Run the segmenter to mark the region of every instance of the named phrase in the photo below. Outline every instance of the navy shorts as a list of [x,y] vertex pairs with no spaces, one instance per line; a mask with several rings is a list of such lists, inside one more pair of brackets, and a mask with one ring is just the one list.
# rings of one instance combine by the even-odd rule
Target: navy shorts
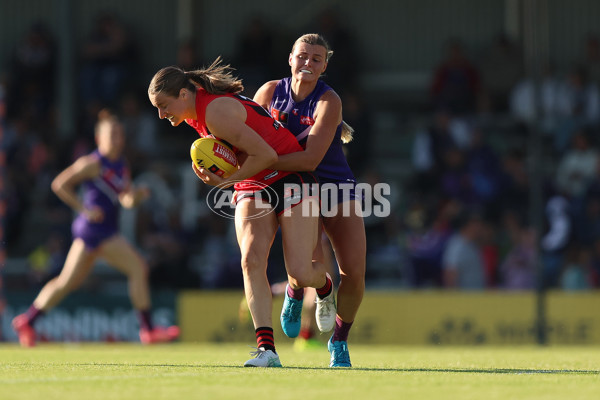
[[310,198],[318,198],[318,181],[315,175],[309,172],[294,172],[257,191],[240,191],[235,193],[234,199],[234,203],[238,203],[241,199],[261,199],[268,202],[273,208],[275,212],[278,216],[286,210],[291,208],[299,204],[304,200]]

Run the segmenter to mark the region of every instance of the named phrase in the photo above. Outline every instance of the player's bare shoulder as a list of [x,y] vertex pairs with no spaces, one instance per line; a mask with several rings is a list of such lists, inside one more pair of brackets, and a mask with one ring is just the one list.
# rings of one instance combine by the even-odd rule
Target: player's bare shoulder
[[254,96],[253,100],[264,108],[268,108],[274,93],[276,87],[280,80],[273,80],[265,83],[258,89]]
[[325,91],[321,96],[319,100],[320,101],[328,102],[334,105],[338,105],[341,107],[342,102],[340,96],[332,89]]
[[246,112],[244,107],[240,100],[229,96],[220,96],[211,101],[206,108],[205,121],[209,127],[222,124],[233,118],[243,122],[246,118]]
[[315,119],[323,115],[330,115],[335,116],[341,118],[342,108],[342,103],[341,99],[337,93],[333,90],[328,90],[322,94],[317,103],[315,110]]
[[76,173],[80,175],[85,178],[92,178],[100,174],[100,170],[101,164],[99,156],[95,153],[91,153],[80,157],[72,164],[70,168],[72,173]]

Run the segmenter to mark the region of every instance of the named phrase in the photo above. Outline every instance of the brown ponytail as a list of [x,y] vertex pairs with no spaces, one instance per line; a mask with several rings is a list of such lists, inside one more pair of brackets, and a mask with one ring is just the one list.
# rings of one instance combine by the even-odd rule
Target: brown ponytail
[[163,68],[155,74],[150,83],[148,90],[148,94],[154,96],[162,94],[174,97],[178,97],[181,89],[186,88],[193,92],[199,86],[211,94],[217,94],[238,93],[245,90],[241,80],[233,76],[234,69],[229,65],[225,65],[221,64],[222,60],[220,55],[209,67],[191,71],[185,71],[179,67],[173,66]]

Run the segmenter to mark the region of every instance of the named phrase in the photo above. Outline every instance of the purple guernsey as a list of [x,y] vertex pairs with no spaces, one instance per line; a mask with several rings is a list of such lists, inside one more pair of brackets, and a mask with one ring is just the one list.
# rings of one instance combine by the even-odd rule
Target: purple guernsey
[[[294,101],[291,94],[291,78],[287,77],[279,81],[275,88],[269,108],[270,114],[293,133],[300,144],[305,148],[307,138],[314,123],[314,114],[318,101],[325,92],[332,89],[320,79],[312,93],[299,103]],[[341,139],[342,123],[337,128],[332,142],[321,162],[316,169],[315,172],[320,179],[336,182],[355,182],[354,176],[347,162],[343,152]]]
[[73,238],[82,238],[88,248],[96,248],[101,242],[117,233],[120,211],[119,194],[126,188],[129,183],[129,172],[123,158],[113,162],[104,157],[96,150],[91,154],[99,159],[101,171],[99,176],[91,180],[84,181],[82,184],[83,192],[83,204],[86,209],[98,207],[102,209],[104,216],[103,221],[95,223],[88,221],[84,215],[79,214],[72,225]]

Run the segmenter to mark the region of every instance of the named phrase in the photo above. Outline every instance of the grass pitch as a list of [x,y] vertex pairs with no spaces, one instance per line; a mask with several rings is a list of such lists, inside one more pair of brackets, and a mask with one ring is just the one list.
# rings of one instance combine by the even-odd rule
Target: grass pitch
[[143,399],[355,399],[368,400],[391,399],[551,399],[598,399],[600,391],[600,347],[404,347],[349,345],[354,369],[328,369],[329,356],[326,349],[297,353],[288,345],[279,345],[278,349],[284,369],[258,369],[241,367],[251,349],[244,344],[209,345],[178,343],[149,347],[133,344],[44,344],[32,349],[23,349],[14,344],[0,344],[0,399],[86,400]]

